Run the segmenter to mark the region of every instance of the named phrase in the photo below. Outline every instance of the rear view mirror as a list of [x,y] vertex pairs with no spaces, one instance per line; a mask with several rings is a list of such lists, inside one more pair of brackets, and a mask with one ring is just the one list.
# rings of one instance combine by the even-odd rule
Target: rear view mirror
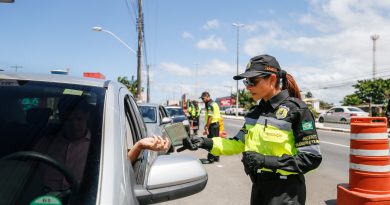
[[146,204],[162,202],[192,195],[201,191],[205,188],[208,178],[207,173],[205,169],[198,159],[192,156],[182,155],[159,155],[151,167],[149,174],[146,180],[146,187],[136,187],[135,192],[140,204]]

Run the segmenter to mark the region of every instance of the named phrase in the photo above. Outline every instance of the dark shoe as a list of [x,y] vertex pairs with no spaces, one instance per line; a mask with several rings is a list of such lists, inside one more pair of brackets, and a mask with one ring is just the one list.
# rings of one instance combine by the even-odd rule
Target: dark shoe
[[214,161],[206,159],[200,159],[201,163],[204,164],[213,164],[214,162]]

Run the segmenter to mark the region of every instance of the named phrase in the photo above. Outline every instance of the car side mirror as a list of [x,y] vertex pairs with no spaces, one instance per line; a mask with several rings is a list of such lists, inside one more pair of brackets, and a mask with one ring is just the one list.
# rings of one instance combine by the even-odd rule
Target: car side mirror
[[198,159],[192,156],[186,155],[159,155],[154,162],[150,169],[148,176],[145,178],[146,182],[144,186],[137,186],[135,189],[135,193],[140,204],[146,204],[162,202],[192,195],[201,191],[205,188],[208,180],[208,176],[206,170]]
[[160,124],[160,125],[171,124],[173,120],[171,120],[173,119],[169,117],[166,117],[162,118],[162,120]]

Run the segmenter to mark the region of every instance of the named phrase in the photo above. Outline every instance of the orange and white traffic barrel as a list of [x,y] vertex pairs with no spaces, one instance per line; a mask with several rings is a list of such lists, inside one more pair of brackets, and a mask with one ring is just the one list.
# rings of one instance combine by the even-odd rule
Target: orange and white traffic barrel
[[337,204],[340,205],[390,205],[390,165],[389,142],[387,130],[387,119],[383,117],[353,117],[351,120],[350,154],[349,184],[339,184],[337,187]]

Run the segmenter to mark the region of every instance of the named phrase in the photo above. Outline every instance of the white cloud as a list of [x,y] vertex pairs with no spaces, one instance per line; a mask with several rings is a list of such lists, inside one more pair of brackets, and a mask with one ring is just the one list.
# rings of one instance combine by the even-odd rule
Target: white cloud
[[190,76],[194,73],[193,72],[190,68],[184,67],[175,63],[168,62],[164,62],[160,64],[161,68],[167,72],[166,74],[170,75],[179,76]]
[[183,32],[182,34],[182,38],[187,39],[194,39],[194,36],[189,32]]
[[213,35],[207,39],[198,41],[197,45],[196,43],[197,48],[203,49],[216,50],[227,51],[227,50],[222,39],[223,38],[218,38]]
[[202,27],[206,30],[217,29],[220,27],[220,24],[218,20],[216,19],[212,19],[214,20],[207,21],[207,23]]
[[372,41],[369,37],[375,33],[380,35],[377,45],[377,73],[388,74],[390,71],[390,60],[387,56],[390,51],[390,16],[386,13],[390,12],[390,4],[383,1],[379,5],[374,1],[350,0],[341,1],[337,0],[324,1],[320,0],[312,0],[310,5],[311,11],[301,16],[297,21],[308,31],[312,30],[303,35],[302,27],[297,30],[283,30],[274,22],[259,22],[246,26],[249,32],[257,32],[256,36],[252,36],[245,41],[244,46],[245,53],[252,56],[267,52],[274,49],[281,50],[291,56],[286,57],[290,62],[286,64],[283,58],[276,56],[280,62],[281,66],[294,75],[300,87],[313,88],[319,88],[314,93],[332,102],[340,102],[344,96],[354,91],[348,86],[325,89],[323,85],[328,85],[346,82],[353,82],[359,79],[372,77]]
[[206,75],[221,76],[232,75],[233,72],[234,74],[236,70],[236,66],[220,60],[218,59],[213,59],[208,63],[204,65],[200,65],[199,74],[200,75]]

